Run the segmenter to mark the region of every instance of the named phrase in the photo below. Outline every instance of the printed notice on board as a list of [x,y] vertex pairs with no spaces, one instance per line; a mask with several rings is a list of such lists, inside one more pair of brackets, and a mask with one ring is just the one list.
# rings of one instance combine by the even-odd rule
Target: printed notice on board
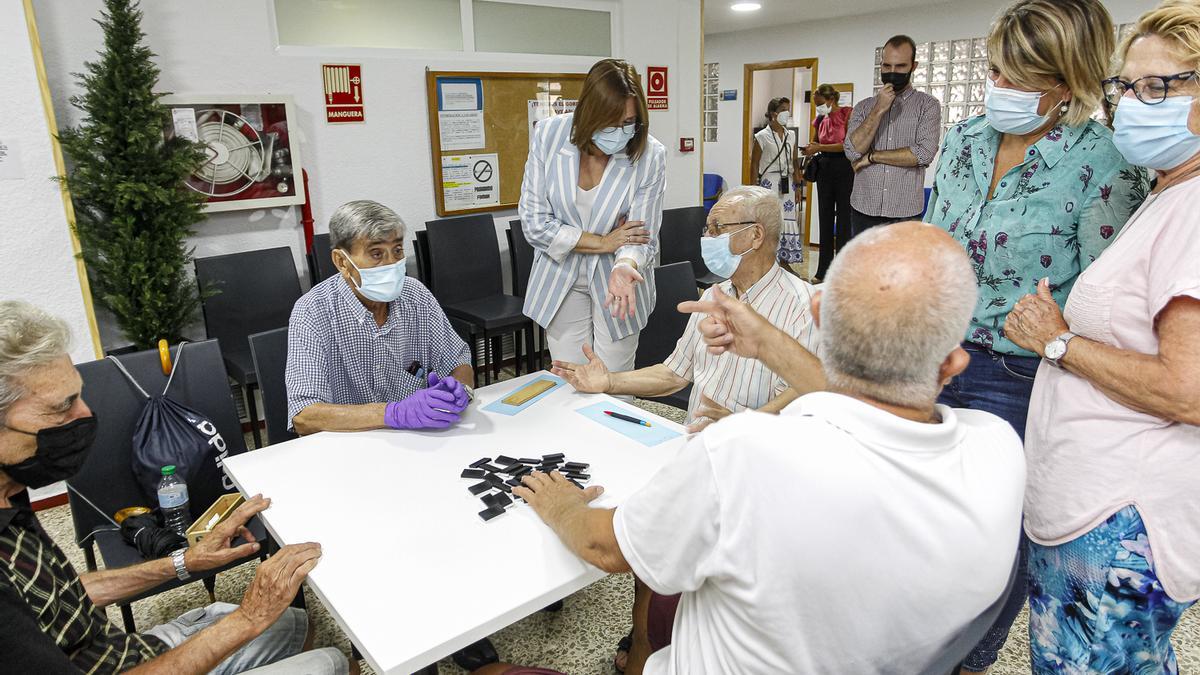
[[20,149],[15,140],[0,137],[0,180],[21,180],[25,178],[24,170],[21,157]]
[[171,108],[174,130],[177,137],[185,138],[194,142],[199,142],[198,129],[196,117],[194,108]]
[[532,144],[535,126],[541,121],[557,115],[574,112],[578,100],[570,99],[556,98],[552,100],[527,100],[528,129],[530,142]]
[[442,151],[480,149],[487,145],[484,123],[484,103],[482,78],[462,78],[444,77],[437,79],[437,99],[438,103],[440,147]]
[[440,146],[442,151],[479,149],[486,146],[483,111],[450,111],[439,113]]
[[499,204],[499,174],[498,153],[482,154],[442,156],[442,183],[444,207],[446,211],[457,211]]

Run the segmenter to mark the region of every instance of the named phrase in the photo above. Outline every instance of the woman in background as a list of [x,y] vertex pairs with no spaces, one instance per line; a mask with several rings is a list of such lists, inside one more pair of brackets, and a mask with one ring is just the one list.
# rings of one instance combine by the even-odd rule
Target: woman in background
[[774,191],[780,199],[783,210],[783,225],[777,259],[784,265],[803,263],[803,245],[797,221],[798,200],[798,151],[795,130],[787,128],[792,124],[790,100],[784,96],[770,100],[766,113],[767,125],[754,135],[755,141],[752,149],[751,164],[756,172],[756,180],[758,184]]
[[852,108],[839,106],[839,92],[830,84],[821,84],[814,93],[814,102],[818,102],[819,125],[815,130],[816,141],[805,147],[803,153],[809,160],[819,162],[817,185],[819,211],[820,252],[816,274],[812,283],[821,283],[837,251],[850,241],[851,197],[855,174],[844,152],[843,145]]

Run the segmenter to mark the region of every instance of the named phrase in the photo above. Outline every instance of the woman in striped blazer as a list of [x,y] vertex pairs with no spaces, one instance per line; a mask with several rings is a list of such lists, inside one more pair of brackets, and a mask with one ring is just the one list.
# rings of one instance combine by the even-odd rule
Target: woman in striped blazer
[[575,112],[546,119],[535,125],[518,207],[524,233],[536,252],[525,298],[524,313],[545,328],[553,359],[584,363],[582,348],[587,343],[611,371],[632,370],[640,330],[644,327],[655,302],[653,274],[645,273],[655,265],[665,180],[665,147],[648,134],[647,102],[636,69],[623,60],[605,59],[595,64],[587,75]]

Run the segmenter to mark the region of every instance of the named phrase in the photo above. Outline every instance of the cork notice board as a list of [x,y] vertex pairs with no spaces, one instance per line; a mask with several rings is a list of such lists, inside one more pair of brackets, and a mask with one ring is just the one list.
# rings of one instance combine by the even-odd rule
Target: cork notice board
[[446,72],[426,70],[426,81],[434,191],[438,216],[451,216],[516,208],[519,198],[524,167],[528,156],[531,127],[538,121],[554,115],[572,112],[581,91],[585,73]]

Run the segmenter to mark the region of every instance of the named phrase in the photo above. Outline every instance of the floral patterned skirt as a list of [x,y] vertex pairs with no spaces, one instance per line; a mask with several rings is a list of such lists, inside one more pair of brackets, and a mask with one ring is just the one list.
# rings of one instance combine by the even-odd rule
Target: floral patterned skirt
[[1032,669],[1035,674],[1109,674],[1154,675],[1178,673],[1178,666],[1169,638],[1182,613],[1193,603],[1177,602],[1166,595],[1154,570],[1153,556],[1143,522],[1134,506],[1126,506],[1088,533],[1059,546],[1044,546],[1031,542],[1029,551],[1030,603],[1030,644]]
[[760,185],[773,191],[781,200],[783,211],[783,225],[781,231],[781,238],[778,253],[778,260],[782,263],[797,264],[803,262],[804,248],[797,218],[798,210],[794,189],[785,195],[779,192],[780,174],[763,174]]

